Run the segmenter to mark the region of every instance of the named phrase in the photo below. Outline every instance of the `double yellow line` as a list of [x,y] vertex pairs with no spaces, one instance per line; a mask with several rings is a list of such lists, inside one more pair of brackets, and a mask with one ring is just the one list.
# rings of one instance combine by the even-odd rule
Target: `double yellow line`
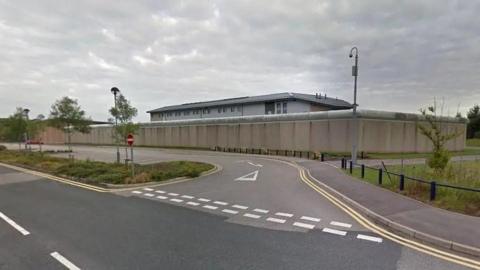
[[413,241],[395,234],[384,229],[375,224],[354,210],[346,204],[325,190],[321,188],[311,180],[312,176],[305,173],[305,169],[295,163],[288,163],[298,169],[301,180],[332,203],[339,208],[348,214],[360,224],[375,233],[387,239],[420,252],[457,264],[475,269],[480,269],[480,263],[479,261],[456,255],[430,246]]

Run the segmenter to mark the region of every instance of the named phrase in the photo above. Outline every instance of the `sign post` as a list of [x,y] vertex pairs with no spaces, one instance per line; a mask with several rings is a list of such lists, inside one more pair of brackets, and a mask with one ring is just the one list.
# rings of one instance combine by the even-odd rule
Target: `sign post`
[[128,134],[127,138],[127,142],[130,147],[131,155],[131,164],[132,176],[133,178],[135,174],[134,159],[133,150],[134,136],[132,134]]

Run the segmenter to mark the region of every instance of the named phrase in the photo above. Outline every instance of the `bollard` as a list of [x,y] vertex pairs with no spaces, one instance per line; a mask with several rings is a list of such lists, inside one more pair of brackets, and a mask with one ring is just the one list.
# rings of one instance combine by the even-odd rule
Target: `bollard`
[[323,154],[322,152],[320,157],[322,162],[326,161],[325,160],[324,152]]
[[382,185],[383,170],[380,168],[379,167],[378,174],[378,184],[381,185]]
[[430,201],[431,201],[435,200],[436,196],[436,183],[437,182],[434,181],[430,182]]
[[353,174],[353,161],[350,161],[350,174]]
[[401,192],[402,191],[404,190],[404,176],[402,173],[400,176],[400,184],[399,188]]
[[361,178],[364,178],[365,176],[365,166],[363,163],[361,166]]

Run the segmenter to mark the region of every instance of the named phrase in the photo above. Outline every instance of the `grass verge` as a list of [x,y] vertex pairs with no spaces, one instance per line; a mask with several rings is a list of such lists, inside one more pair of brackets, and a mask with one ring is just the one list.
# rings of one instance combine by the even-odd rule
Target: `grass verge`
[[43,153],[33,152],[23,152],[7,150],[0,150],[0,162],[16,165],[24,166],[44,172],[59,176],[67,177],[80,182],[97,185],[112,184],[133,184],[144,183],[154,181],[162,181],[179,177],[197,177],[203,172],[213,169],[213,165],[205,163],[188,161],[175,161],[165,162],[149,165],[135,165],[135,176],[131,177],[131,172],[125,165],[121,164],[108,163],[88,160],[84,161],[79,160],[71,161],[69,159],[49,156]]
[[[405,187],[403,191],[399,190],[400,178],[401,177],[383,172],[383,178],[382,187],[391,190],[440,208],[475,216],[480,216],[480,192],[467,191],[437,186],[437,192],[435,201],[429,201],[430,189],[430,185],[405,178]],[[439,174],[435,172],[427,166],[423,164],[413,165],[405,165],[403,168],[403,174],[409,177],[457,186],[480,189],[480,161],[466,161],[464,162],[451,162],[443,173]],[[365,178],[361,178],[361,168],[354,168],[353,172],[353,176],[366,181],[372,184],[378,185],[379,170],[365,169]],[[401,166],[396,165],[386,167],[389,172],[400,174],[402,170]],[[348,173],[348,169],[344,172]]]
[[476,138],[474,139],[467,139],[466,144],[467,146],[472,147],[480,147],[480,138]]

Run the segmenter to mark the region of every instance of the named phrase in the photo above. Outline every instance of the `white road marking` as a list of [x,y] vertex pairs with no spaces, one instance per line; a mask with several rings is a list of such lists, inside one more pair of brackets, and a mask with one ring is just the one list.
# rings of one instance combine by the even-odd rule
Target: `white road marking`
[[246,206],[240,205],[234,204],[236,205],[232,205],[232,207],[244,210],[248,209],[248,207]]
[[249,161],[247,163],[253,166],[259,167],[263,167],[263,165],[261,164],[255,164]]
[[205,205],[202,207],[209,209],[216,210],[218,207],[210,205]]
[[280,212],[276,212],[278,213],[275,213],[275,215],[287,217],[292,217],[293,215],[294,214]]
[[161,190],[157,190],[154,192],[162,194],[167,193],[165,191]]
[[184,201],[183,200],[174,198],[172,199],[169,200],[171,201],[179,203]]
[[168,195],[173,196],[177,196],[180,194],[174,193],[168,193]]
[[200,203],[190,201],[186,203],[187,205],[198,206],[199,204]]
[[261,217],[260,215],[251,214],[249,213],[245,213],[243,216],[251,218],[257,219]]
[[333,229],[327,228],[325,228],[321,231],[328,233],[344,236],[345,236],[347,232]]
[[235,181],[256,181],[258,176],[258,172],[260,172],[257,170],[253,172],[252,172],[240,177],[235,179]]
[[56,251],[51,253],[50,254],[50,255],[66,267],[67,269],[72,270],[80,270],[80,268],[79,268],[67,259],[57,252]]
[[215,201],[212,203],[225,206],[226,205],[228,205],[228,203],[221,201]]
[[371,241],[379,243],[382,243],[383,239],[378,237],[367,236],[367,235],[358,234],[357,237],[357,239],[359,239]]
[[192,199],[195,197],[188,195],[183,195],[180,197],[188,199]]
[[282,224],[286,222],[286,220],[282,219],[275,218],[271,217],[267,218],[267,222],[268,221],[279,223],[283,223]]
[[151,188],[143,188],[143,190],[148,191],[153,191],[153,189]]
[[238,211],[227,209],[223,209],[222,212],[233,214],[238,214]]
[[168,198],[169,197],[159,195],[159,196],[156,197],[156,198],[164,200]]
[[151,197],[153,197],[155,195],[151,193],[145,193],[144,196]]
[[136,191],[132,191],[132,193],[137,194],[142,194],[142,192],[140,191],[134,190]]
[[257,209],[253,209],[253,211],[261,213],[267,213],[270,211],[268,210],[263,209],[255,208]]
[[300,219],[311,221],[316,222],[320,222],[321,219],[320,218],[316,218],[307,216],[302,216]]
[[0,213],[0,218],[1,218],[6,222],[16,229],[18,231],[25,236],[30,234],[29,232],[15,222],[11,219],[5,215],[1,212]]
[[331,225],[337,226],[341,227],[350,228],[353,226],[351,224],[345,223],[334,221],[330,222]]
[[294,222],[293,225],[299,227],[310,229],[312,229],[316,226],[315,225],[299,222]]
[[203,198],[199,198],[198,200],[204,202],[208,202],[211,200]]

